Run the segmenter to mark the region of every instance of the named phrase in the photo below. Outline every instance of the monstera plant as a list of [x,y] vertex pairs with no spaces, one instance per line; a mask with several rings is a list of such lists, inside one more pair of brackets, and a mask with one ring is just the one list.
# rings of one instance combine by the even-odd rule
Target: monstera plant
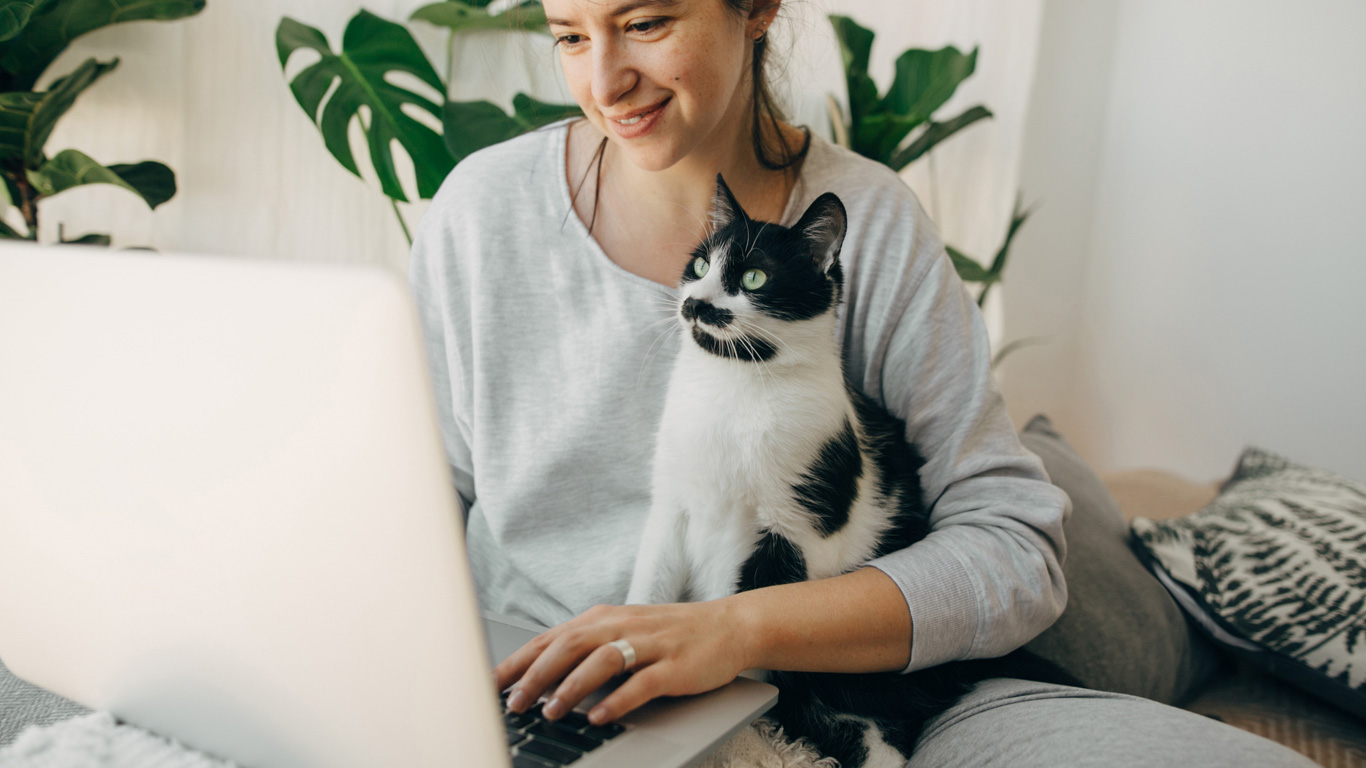
[[[343,34],[341,52],[334,52],[321,31],[285,16],[276,29],[276,47],[282,71],[295,51],[307,48],[320,54],[320,59],[295,75],[289,85],[298,103],[320,130],[326,148],[350,173],[361,175],[348,142],[348,126],[357,119],[365,136],[374,170],[411,244],[411,237],[395,203],[407,200],[396,171],[391,145],[396,140],[412,159],[418,197],[430,200],[455,164],[474,151],[567,116],[581,114],[576,106],[542,103],[520,92],[512,99],[512,114],[488,101],[461,102],[448,100],[448,79],[443,79],[406,28],[362,9],[349,22]],[[525,3],[490,13],[490,0],[450,1],[423,5],[409,19],[448,29],[446,76],[451,77],[454,46],[458,35],[496,30],[546,32],[545,16],[538,3]],[[385,75],[396,72],[408,74],[432,87],[443,99],[439,103],[418,92],[390,82]],[[403,112],[405,105],[425,112],[441,125],[440,131]],[[369,115],[362,120],[362,107]]]
[[[40,201],[77,186],[100,183],[117,185],[139,196],[153,209],[170,199],[176,192],[174,173],[159,162],[105,165],[76,149],[64,149],[49,157],[45,147],[59,119],[68,111],[81,93],[117,67],[119,59],[101,63],[92,57],[42,91],[33,90],[39,78],[71,41],[85,33],[117,23],[145,20],[174,20],[199,13],[206,6],[202,0],[0,0],[0,177],[0,215],[17,206],[24,221],[25,231],[21,233],[0,219],[0,238],[38,240]],[[111,239],[105,234],[88,234],[65,242],[108,245]]]

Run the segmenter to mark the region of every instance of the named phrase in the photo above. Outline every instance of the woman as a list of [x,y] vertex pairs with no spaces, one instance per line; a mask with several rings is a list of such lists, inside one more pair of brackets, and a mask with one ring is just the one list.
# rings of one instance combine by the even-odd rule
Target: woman
[[[555,719],[626,668],[633,676],[589,712],[595,723],[617,719],[654,697],[710,691],[749,668],[845,672],[915,670],[953,659],[1000,655],[1022,644],[1051,624],[1067,602],[1060,563],[1067,497],[1049,483],[1038,460],[1020,446],[989,374],[987,341],[978,315],[913,195],[891,171],[785,124],[774,113],[763,80],[767,33],[780,0],[544,0],[569,88],[587,120],[562,123],[470,156],[452,173],[423,220],[413,251],[411,281],[423,315],[448,454],[465,508],[471,559],[484,607],[555,626],[497,667],[498,685],[512,688],[507,705],[520,712],[546,695],[545,715]],[[847,276],[841,331],[850,379],[906,421],[909,437],[929,460],[921,474],[935,530],[926,540],[838,578],[763,589],[705,603],[621,607],[649,501],[650,458],[674,350],[673,289],[701,237],[718,171],[753,218],[790,224],[820,192],[835,191],[850,213],[842,259]],[[970,758],[973,762],[1198,764],[1288,758],[1269,743],[1184,712],[1138,699],[1018,681],[986,682],[926,729],[912,764]]]

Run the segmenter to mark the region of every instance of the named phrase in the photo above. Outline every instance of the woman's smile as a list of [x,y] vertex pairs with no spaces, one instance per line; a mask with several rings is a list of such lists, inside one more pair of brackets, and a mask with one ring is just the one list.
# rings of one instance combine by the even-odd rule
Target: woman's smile
[[667,106],[672,101],[671,97],[642,110],[631,111],[622,117],[610,117],[606,120],[617,136],[623,139],[635,139],[643,137],[650,133],[665,115]]

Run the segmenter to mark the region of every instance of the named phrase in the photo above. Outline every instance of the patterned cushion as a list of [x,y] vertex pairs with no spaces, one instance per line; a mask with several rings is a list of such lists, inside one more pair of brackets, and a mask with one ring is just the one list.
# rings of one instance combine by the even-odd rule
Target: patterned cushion
[[1241,457],[1237,469],[1212,503],[1190,517],[1159,521],[1137,518],[1132,522],[1136,548],[1185,608],[1215,640],[1264,670],[1359,715],[1366,716],[1366,486],[1330,472],[1303,467],[1263,450],[1248,448]]

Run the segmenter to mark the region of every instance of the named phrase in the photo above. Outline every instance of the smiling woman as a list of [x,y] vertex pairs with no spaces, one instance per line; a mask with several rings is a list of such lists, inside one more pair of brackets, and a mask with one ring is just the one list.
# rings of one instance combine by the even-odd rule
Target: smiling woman
[[[785,122],[765,93],[763,70],[768,31],[780,9],[779,0],[544,0],[566,82],[583,115],[469,155],[448,177],[419,226],[410,263],[410,281],[421,312],[453,479],[466,508],[470,558],[484,607],[554,627],[499,664],[495,674],[518,712],[545,698],[544,714],[558,719],[623,669],[633,674],[588,714],[598,724],[620,717],[653,698],[716,689],[749,668],[832,673],[910,673],[950,661],[1004,655],[1034,637],[1059,615],[1067,599],[1060,565],[1066,496],[1049,482],[1038,459],[1020,445],[989,371],[989,347],[981,319],[915,196],[892,171]],[[677,313],[690,311],[677,287],[686,270],[697,271],[695,249],[712,231],[718,173],[751,219],[792,227],[817,198],[832,192],[847,210],[847,226],[837,258],[846,282],[832,325],[849,383],[905,423],[905,438],[927,458],[919,473],[931,529],[923,540],[829,579],[767,586],[700,602],[624,606],[651,503],[655,436],[680,342]],[[966,753],[988,764],[1224,765],[1297,763],[1251,736],[1153,702],[1059,686],[998,679],[981,684],[927,728],[910,761],[914,766]],[[778,285],[777,273],[741,272],[747,291]],[[792,408],[783,416],[800,425],[808,414]]]

